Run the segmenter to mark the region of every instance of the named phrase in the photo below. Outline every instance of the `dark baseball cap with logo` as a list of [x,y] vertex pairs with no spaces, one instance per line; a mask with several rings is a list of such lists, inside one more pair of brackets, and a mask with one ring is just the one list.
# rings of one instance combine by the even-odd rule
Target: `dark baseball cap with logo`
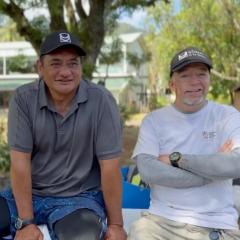
[[40,56],[42,56],[48,54],[57,49],[68,46],[72,46],[75,47],[78,52],[78,53],[80,56],[84,56],[87,54],[86,53],[81,46],[80,43],[79,39],[76,36],[69,32],[65,31],[59,31],[51,33],[45,38],[40,48]]
[[173,73],[180,70],[182,68],[192,63],[201,63],[205,64],[208,67],[209,71],[212,67],[212,63],[208,55],[199,49],[195,47],[189,47],[178,52],[173,58],[170,65],[170,75],[171,77]]

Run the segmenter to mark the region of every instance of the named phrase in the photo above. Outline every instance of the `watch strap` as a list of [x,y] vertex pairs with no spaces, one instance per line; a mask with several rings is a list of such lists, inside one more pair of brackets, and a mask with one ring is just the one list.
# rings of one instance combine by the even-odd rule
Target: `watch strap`
[[171,165],[175,167],[179,168],[178,161],[171,161]]
[[29,219],[31,220],[24,220],[23,223],[23,227],[24,227],[31,224],[35,224],[35,223],[34,219]]

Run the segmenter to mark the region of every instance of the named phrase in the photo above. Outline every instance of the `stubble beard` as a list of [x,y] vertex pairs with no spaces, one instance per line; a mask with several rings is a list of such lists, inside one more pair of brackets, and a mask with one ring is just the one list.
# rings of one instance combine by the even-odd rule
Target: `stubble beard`
[[201,98],[194,100],[186,98],[183,99],[183,103],[188,106],[196,106],[203,105],[205,102],[206,101],[205,96],[202,96]]

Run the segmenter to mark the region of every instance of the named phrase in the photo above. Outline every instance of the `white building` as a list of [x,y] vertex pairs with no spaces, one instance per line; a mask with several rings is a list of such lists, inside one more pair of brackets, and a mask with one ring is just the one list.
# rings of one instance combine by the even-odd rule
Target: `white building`
[[[105,87],[111,91],[119,104],[124,105],[131,106],[139,108],[142,103],[143,93],[146,89],[148,75],[147,70],[147,65],[143,63],[138,72],[136,68],[128,63],[127,57],[127,53],[133,53],[139,56],[143,54],[143,32],[134,32],[130,33],[121,34],[118,36],[122,43],[122,48],[123,56],[120,62],[110,66],[108,70],[108,76],[105,82]],[[25,73],[25,74],[9,71],[9,63],[12,57],[20,56],[24,56],[29,58],[33,66],[37,57],[36,53],[29,42],[2,42],[0,45],[0,92],[7,91],[14,91],[16,87],[28,82],[32,81],[39,78],[34,69],[31,73]],[[97,70],[93,74],[93,81],[98,82],[106,78],[106,65],[100,64],[98,59],[97,64]],[[112,37],[105,37],[105,44],[112,44]]]

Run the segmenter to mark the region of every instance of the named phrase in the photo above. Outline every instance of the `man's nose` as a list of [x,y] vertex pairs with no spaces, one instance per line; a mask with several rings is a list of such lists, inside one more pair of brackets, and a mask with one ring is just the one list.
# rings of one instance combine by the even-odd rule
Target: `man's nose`
[[67,75],[71,74],[71,70],[69,66],[66,64],[62,64],[61,68],[60,69],[60,74],[63,75]]
[[201,82],[201,81],[199,77],[199,76],[193,74],[190,79],[191,84],[197,84]]

